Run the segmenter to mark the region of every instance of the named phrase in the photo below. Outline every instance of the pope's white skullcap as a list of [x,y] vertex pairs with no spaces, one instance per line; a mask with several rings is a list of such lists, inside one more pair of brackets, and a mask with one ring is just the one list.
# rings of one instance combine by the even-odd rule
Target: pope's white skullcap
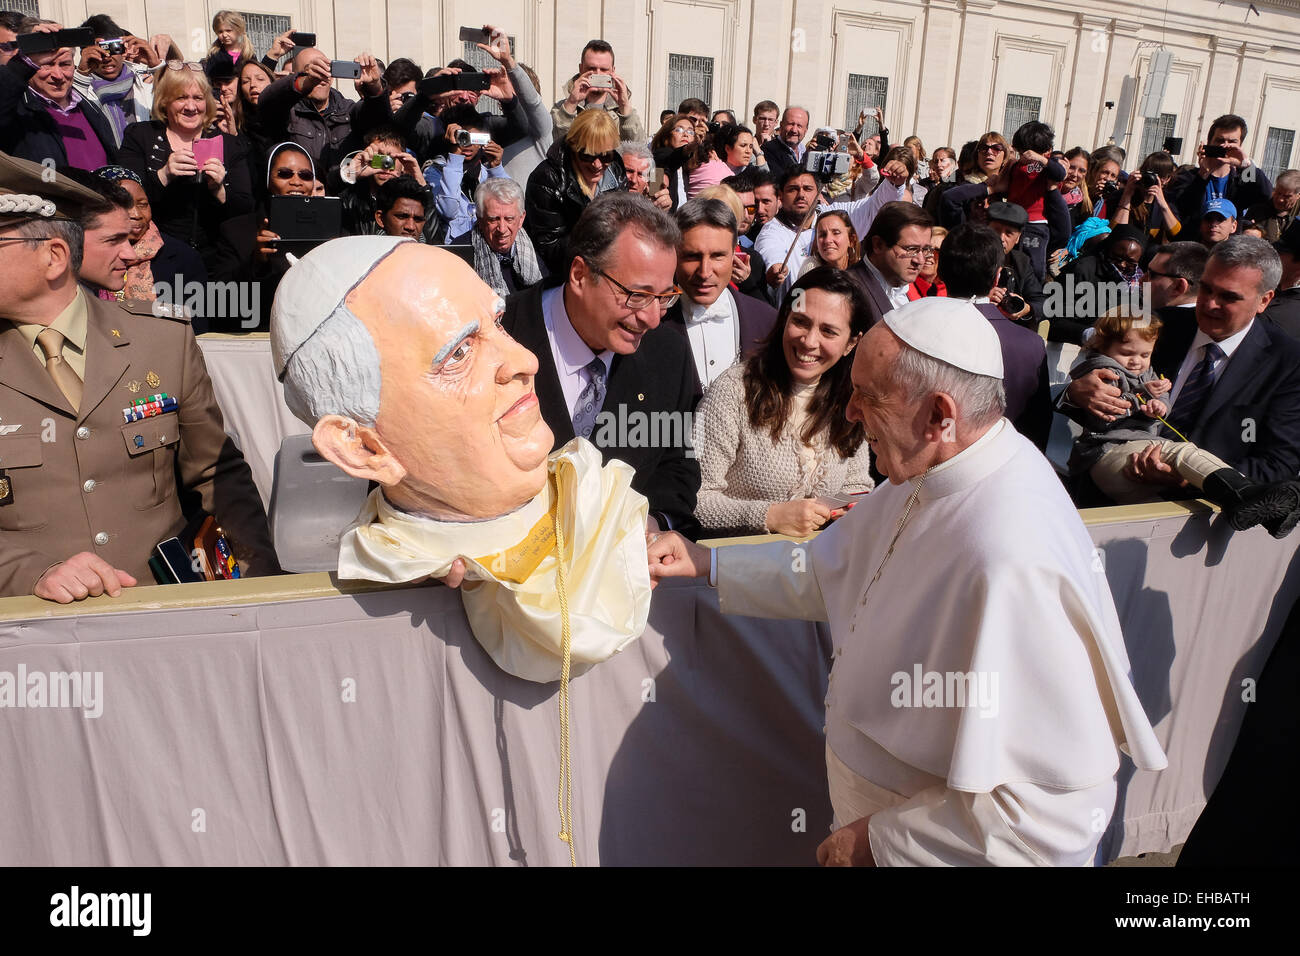
[[943,297],[926,297],[908,303],[885,314],[882,320],[903,342],[922,353],[968,372],[1002,379],[1004,371],[1000,339],[992,324],[969,300]]
[[352,290],[389,254],[402,244],[416,240],[384,236],[353,236],[331,240],[314,248],[289,268],[278,285],[270,317],[270,338],[276,375],[282,377],[290,358],[343,303]]

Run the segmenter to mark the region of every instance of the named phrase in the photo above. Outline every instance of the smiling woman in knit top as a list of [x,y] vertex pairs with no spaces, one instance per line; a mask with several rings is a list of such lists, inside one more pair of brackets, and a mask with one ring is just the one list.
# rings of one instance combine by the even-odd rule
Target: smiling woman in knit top
[[695,441],[702,477],[695,515],[709,531],[742,534],[770,532],[799,536],[809,535],[843,510],[825,497],[870,491],[870,455],[861,423],[847,421],[845,411],[852,389],[850,378],[853,348],[869,324],[869,307],[861,287],[839,270],[822,266],[803,275],[785,298],[772,333],[762,351],[723,373],[708,390],[697,411]]

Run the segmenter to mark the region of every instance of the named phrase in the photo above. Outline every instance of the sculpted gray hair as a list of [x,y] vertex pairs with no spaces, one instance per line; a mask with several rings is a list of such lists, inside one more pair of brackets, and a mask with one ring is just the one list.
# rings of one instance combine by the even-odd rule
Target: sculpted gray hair
[[381,373],[380,358],[366,326],[344,306],[340,306],[293,354],[286,367],[283,380],[286,403],[295,416],[313,426],[322,417],[332,414],[348,417],[362,425],[374,427],[380,407]]
[[1262,275],[1257,289],[1260,295],[1277,288],[1281,278],[1282,267],[1279,255],[1270,243],[1261,238],[1237,234],[1217,244],[1211,251],[1209,259],[1225,266],[1257,269]]
[[624,190],[612,190],[599,195],[588,204],[575,225],[569,239],[567,251],[569,261],[580,255],[590,269],[604,271],[610,263],[614,243],[626,228],[633,228],[643,237],[664,248],[676,250],[680,242],[680,232],[672,217],[644,197]]
[[476,210],[481,214],[488,198],[504,204],[513,204],[522,214],[525,204],[525,196],[523,188],[519,183],[512,179],[502,177],[485,179],[476,189],[474,195],[474,202]]
[[918,402],[937,392],[945,393],[952,397],[958,408],[961,421],[973,427],[992,425],[1004,414],[1006,401],[1004,387],[1001,379],[969,372],[927,355],[900,341],[901,351],[891,370],[894,384],[902,391],[908,404]]
[[630,141],[624,141],[619,144],[618,151],[624,158],[632,156],[649,163],[645,176],[648,181],[654,178],[655,164],[652,152],[646,145]]

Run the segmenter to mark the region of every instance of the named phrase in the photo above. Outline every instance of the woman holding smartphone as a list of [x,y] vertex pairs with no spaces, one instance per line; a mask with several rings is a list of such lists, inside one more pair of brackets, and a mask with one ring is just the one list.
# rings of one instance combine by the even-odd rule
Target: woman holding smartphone
[[849,422],[844,413],[853,388],[850,379],[853,350],[870,323],[868,302],[860,286],[841,271],[821,266],[800,278],[783,301],[773,331],[761,351],[716,378],[697,410],[695,444],[702,475],[695,516],[713,533],[809,535],[845,512],[844,498],[875,487],[870,474],[870,453],[861,422]]
[[123,137],[121,164],[141,177],[159,230],[184,241],[199,252],[210,269],[220,222],[252,210],[253,200],[247,146],[242,139],[217,130],[218,105],[205,74],[195,65],[170,60],[157,79],[151,121],[128,125]]

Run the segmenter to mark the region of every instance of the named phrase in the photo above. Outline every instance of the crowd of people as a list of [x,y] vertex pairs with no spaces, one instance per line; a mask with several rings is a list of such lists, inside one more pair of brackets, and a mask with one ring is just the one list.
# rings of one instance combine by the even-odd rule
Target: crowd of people
[[[990,321],[1002,344],[1006,419],[1043,451],[1057,413],[1084,427],[1065,479],[1079,505],[1201,494],[1236,512],[1300,472],[1300,170],[1282,171],[1275,185],[1244,151],[1246,120],[1219,116],[1189,165],[1162,151],[1131,161],[1117,145],[1066,147],[1042,121],[928,152],[917,136],[898,138],[879,109],[861,114],[854,130],[815,125],[807,108],[762,99],[747,118],[692,98],[668,106],[650,128],[637,113],[609,42],[593,39],[580,52],[561,98],[548,109],[537,73],[514,57],[506,31],[487,25],[479,49],[497,65],[482,70],[459,58],[436,68],[359,53],[351,62],[355,100],[334,87],[337,63],[287,30],[259,60],[239,13],[218,13],[208,56],[190,63],[167,35],[139,38],[104,14],[85,21],[94,43],[57,49],[22,39],[61,31],[61,24],[0,12],[0,152],[62,174],[63,203],[9,159],[10,192],[79,211],[46,218],[21,203],[0,215],[0,240],[63,255],[4,309],[15,328],[41,303],[77,312],[53,358],[28,343],[41,366],[75,366],[88,384],[85,305],[157,317],[188,283],[236,281],[256,286],[259,316],[175,315],[196,331],[264,328],[279,281],[302,252],[336,235],[391,235],[448,247],[505,299],[505,327],[539,357],[536,391],[558,446],[578,434],[633,466],[654,526],[691,535],[777,532],[801,537],[827,525],[888,476],[872,453],[873,435],[848,415],[854,347],[890,310],[930,297],[967,299]],[[113,589],[147,571],[138,533],[98,532],[94,520],[3,564],[2,591],[70,600]],[[154,438],[182,467],[175,477],[151,447],[151,499],[172,501],[162,526],[176,525],[199,497],[210,510],[235,500],[251,530],[234,537],[238,560],[254,571],[274,568],[239,451],[204,431],[206,465],[195,462],[188,424]],[[656,448],[600,424],[621,408],[683,418],[685,439]],[[1083,347],[1067,388],[1051,394],[1044,339]],[[0,509],[5,537],[33,531],[29,505]],[[309,210],[310,235],[281,236],[287,210]],[[221,422],[204,375],[192,368],[186,383]],[[99,536],[132,540],[131,553],[104,549]],[[213,468],[239,493],[212,496]],[[81,464],[56,477],[94,487]],[[131,446],[123,468],[145,464]]]

